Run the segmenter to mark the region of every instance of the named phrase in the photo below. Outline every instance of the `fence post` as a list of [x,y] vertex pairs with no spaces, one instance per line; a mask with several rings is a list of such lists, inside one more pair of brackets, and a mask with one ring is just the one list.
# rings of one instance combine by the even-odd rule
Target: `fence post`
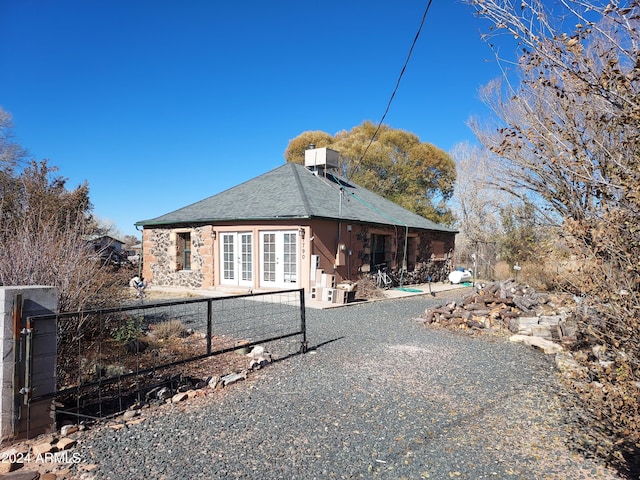
[[306,319],[305,298],[305,294],[304,289],[300,289],[300,305],[301,325],[302,341],[300,349],[300,353],[307,353],[308,345],[306,333]]
[[[11,287],[0,287],[0,320],[2,324],[2,337],[0,341],[0,357],[4,360],[0,369],[0,440],[5,441],[31,434],[36,435],[52,430],[55,425],[49,401],[35,409],[30,405],[25,405],[23,394],[30,392],[19,393],[24,384],[25,363],[31,360],[24,357],[23,319],[30,316],[55,313],[57,309],[57,290],[53,287],[33,286],[13,286]],[[46,339],[51,345],[45,346],[46,354],[39,353],[38,365],[44,367],[37,372],[42,387],[38,393],[54,393],[41,390],[52,387],[55,392],[55,368],[56,362],[55,353],[56,339],[55,334]],[[30,433],[25,430],[30,413],[27,409],[31,409],[31,424],[35,426]],[[21,310],[21,318],[16,318],[14,323],[14,310],[17,314]],[[21,333],[17,339],[15,333]]]
[[211,355],[212,351],[212,304],[213,302],[210,298],[207,302],[207,355]]

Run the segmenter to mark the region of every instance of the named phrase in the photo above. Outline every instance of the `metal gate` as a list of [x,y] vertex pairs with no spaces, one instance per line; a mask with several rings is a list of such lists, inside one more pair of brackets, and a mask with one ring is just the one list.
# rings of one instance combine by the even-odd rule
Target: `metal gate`
[[[30,438],[49,431],[53,424],[52,419],[51,400],[45,397],[55,394],[56,354],[56,324],[55,317],[40,317],[34,316],[44,310],[36,303],[17,294],[13,311],[13,376],[12,381],[13,415],[12,436],[16,438]],[[6,357],[3,361],[11,361]]]
[[134,403],[148,402],[150,393],[165,386],[173,392],[187,384],[193,386],[214,374],[233,373],[224,369],[247,368],[248,358],[235,352],[244,352],[256,345],[265,345],[275,359],[307,351],[304,289],[298,289],[235,296],[189,299],[151,303],[141,302],[118,308],[25,317],[21,333],[24,368],[19,374],[23,380],[18,383],[23,401],[21,420],[28,438],[35,431],[34,416],[45,406],[49,409],[53,402],[58,421],[70,416],[76,421],[109,417],[125,410]]

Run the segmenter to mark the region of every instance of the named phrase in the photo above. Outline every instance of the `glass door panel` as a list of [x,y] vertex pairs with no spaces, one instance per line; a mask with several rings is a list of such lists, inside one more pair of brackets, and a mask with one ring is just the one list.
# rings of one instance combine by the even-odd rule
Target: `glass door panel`
[[253,286],[253,237],[252,233],[244,232],[223,232],[221,235],[221,252],[220,256],[222,265],[221,278],[221,283],[224,285]]

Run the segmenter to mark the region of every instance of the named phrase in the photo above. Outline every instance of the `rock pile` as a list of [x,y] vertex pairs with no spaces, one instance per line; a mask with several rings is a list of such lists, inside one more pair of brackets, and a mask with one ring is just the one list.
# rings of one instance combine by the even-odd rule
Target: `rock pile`
[[557,343],[571,343],[575,340],[576,326],[572,311],[576,308],[573,297],[567,295],[536,292],[532,287],[510,280],[488,284],[477,284],[471,294],[465,297],[459,302],[453,302],[427,309],[421,319],[424,323],[458,327],[462,329],[489,329],[513,333],[522,336],[538,337]]
[[257,370],[264,367],[272,362],[272,355],[262,345],[255,345],[246,356],[248,360],[248,368],[221,375],[213,375],[204,379],[180,376],[177,381],[180,384],[175,388],[167,386],[159,386],[147,392],[145,396],[146,403],[177,403],[189,397],[196,395],[195,392],[199,391],[205,387],[212,389],[222,388],[242,380],[246,380],[250,371]]

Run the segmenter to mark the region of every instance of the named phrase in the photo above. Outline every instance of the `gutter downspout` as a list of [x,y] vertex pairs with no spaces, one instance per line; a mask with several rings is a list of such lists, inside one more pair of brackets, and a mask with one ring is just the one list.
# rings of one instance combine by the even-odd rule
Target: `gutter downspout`
[[334,271],[337,270],[337,263],[338,257],[340,253],[341,233],[342,224],[341,220],[342,214],[343,192],[344,188],[340,185],[339,194],[339,213],[338,232],[335,259],[336,257],[336,264],[334,264]]
[[141,242],[140,255],[138,269],[138,276],[141,280],[143,278],[142,275],[143,250],[144,242],[144,226],[142,230],[138,230],[138,225],[134,225],[137,231],[140,231],[142,235],[141,236]]

